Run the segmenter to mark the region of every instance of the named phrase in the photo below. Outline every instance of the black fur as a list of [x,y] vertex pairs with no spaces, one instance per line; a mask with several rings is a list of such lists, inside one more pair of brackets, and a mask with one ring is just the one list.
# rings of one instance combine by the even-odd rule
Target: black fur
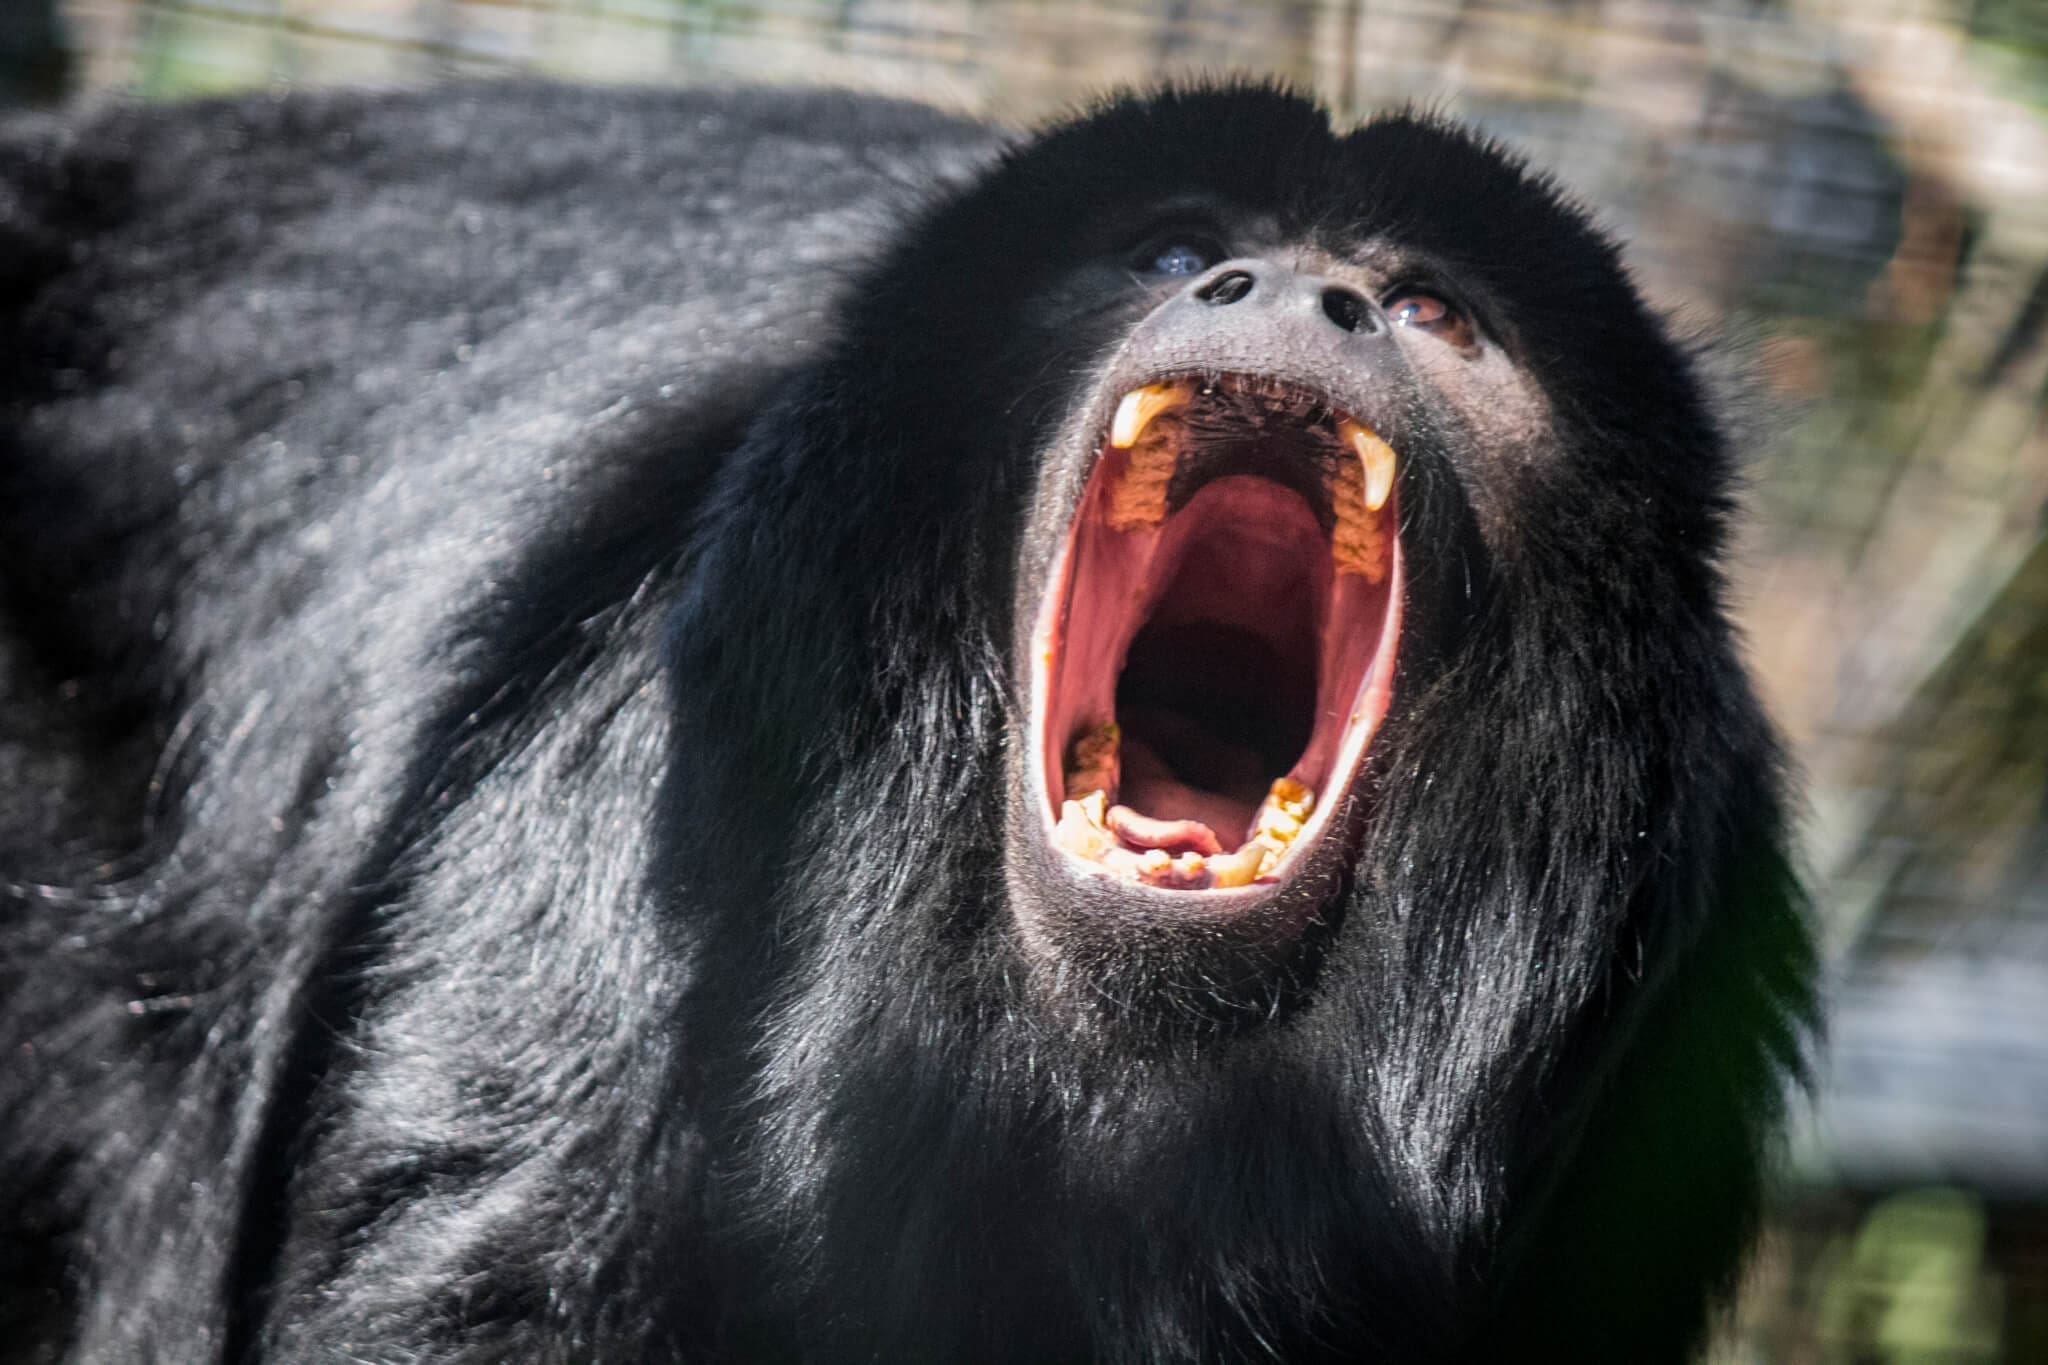
[[[601,93],[514,85],[407,95],[255,98],[16,123],[0,134],[0,1309],[0,1357],[76,1361],[1681,1361],[1751,1230],[1764,1152],[1810,1019],[1809,954],[1785,849],[1778,749],[1741,672],[1717,570],[1737,471],[1687,355],[1645,311],[1582,213],[1499,153],[1435,121],[1393,117],[1340,136],[1306,103],[1253,87],[1123,100],[1006,152],[988,131],[911,106],[833,95]],[[1153,291],[1085,264],[1109,225],[1193,193],[1260,217],[1302,249],[1414,253],[1467,296],[1535,398],[1489,435],[1418,387],[1401,477],[1412,616],[1392,710],[1369,759],[1356,853],[1298,941],[1164,932],[1034,939],[1019,928],[1075,911],[1016,870],[1022,628],[1061,514],[1059,450]]]

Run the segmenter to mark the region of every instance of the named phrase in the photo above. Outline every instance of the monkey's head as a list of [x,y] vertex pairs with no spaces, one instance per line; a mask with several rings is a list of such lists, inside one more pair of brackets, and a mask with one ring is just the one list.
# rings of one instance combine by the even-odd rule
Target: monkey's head
[[[1687,353],[1637,298],[1610,243],[1566,196],[1497,148],[1437,119],[1395,115],[1340,134],[1308,103],[1260,88],[1123,99],[1020,147],[923,217],[853,291],[838,352],[785,407],[805,439],[759,442],[733,497],[778,499],[790,522],[774,543],[719,546],[714,572],[755,575],[786,609],[770,649],[804,664],[799,720],[751,749],[746,780],[790,807],[754,921],[775,977],[730,1141],[753,1173],[737,1201],[806,1261],[797,1297],[838,1315],[829,1335],[889,1354],[891,1306],[919,1293],[957,1320],[963,1358],[987,1358],[999,1322],[1021,1358],[1304,1358],[1376,1349],[1401,1362],[1467,1358],[1565,1311],[1542,1257],[1546,1238],[1606,1239],[1572,1264],[1608,1266],[1631,1234],[1654,1260],[1689,1239],[1678,1310],[1623,1264],[1600,1293],[1635,1294],[1674,1342],[1698,1328],[1700,1285],[1732,1264],[1803,1002],[1804,947],[1783,865],[1777,756],[1726,623],[1719,563],[1737,469]],[[1668,1163],[1725,1207],[1710,1231],[1661,1213],[1630,1234],[1572,1221],[1652,1194],[1642,1160]],[[1634,1125],[1626,1171],[1604,1146]]]

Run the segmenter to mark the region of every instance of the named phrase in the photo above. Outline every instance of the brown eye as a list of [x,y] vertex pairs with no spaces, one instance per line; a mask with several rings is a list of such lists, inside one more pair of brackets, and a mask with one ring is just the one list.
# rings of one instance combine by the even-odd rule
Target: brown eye
[[1470,322],[1455,306],[1440,297],[1422,291],[1406,291],[1391,297],[1384,306],[1387,316],[1396,323],[1415,327],[1437,336],[1461,348],[1468,348],[1474,343],[1475,335]]

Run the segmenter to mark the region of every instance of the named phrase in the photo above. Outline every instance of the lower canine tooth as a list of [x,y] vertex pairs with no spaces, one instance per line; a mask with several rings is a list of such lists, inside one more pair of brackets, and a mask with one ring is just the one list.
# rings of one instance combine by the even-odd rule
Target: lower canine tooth
[[1267,850],[1257,843],[1247,843],[1234,853],[1214,855],[1205,860],[1207,868],[1214,878],[1214,886],[1222,889],[1250,884],[1259,874],[1265,861]]
[[1061,815],[1054,832],[1054,843],[1066,852],[1088,861],[1099,861],[1116,846],[1113,837],[1097,823],[1090,819],[1081,803],[1070,800],[1063,802]]

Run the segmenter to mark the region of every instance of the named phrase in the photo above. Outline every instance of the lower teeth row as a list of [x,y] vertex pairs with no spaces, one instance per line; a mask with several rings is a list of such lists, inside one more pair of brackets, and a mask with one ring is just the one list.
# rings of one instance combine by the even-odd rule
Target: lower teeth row
[[[1213,831],[1196,821],[1155,821],[1123,806],[1111,806],[1107,793],[1115,785],[1093,781],[1107,772],[1114,778],[1114,747],[1104,763],[1100,743],[1087,748],[1088,763],[1080,763],[1089,736],[1074,746],[1075,765],[1068,770],[1068,790],[1084,793],[1063,802],[1053,841],[1066,853],[1151,885],[1191,890],[1242,887],[1272,872],[1302,830],[1315,804],[1314,791],[1287,776],[1275,780],[1255,814],[1248,837],[1234,852],[1221,852]],[[1113,747],[1115,727],[1108,724],[1090,737],[1105,734]]]

